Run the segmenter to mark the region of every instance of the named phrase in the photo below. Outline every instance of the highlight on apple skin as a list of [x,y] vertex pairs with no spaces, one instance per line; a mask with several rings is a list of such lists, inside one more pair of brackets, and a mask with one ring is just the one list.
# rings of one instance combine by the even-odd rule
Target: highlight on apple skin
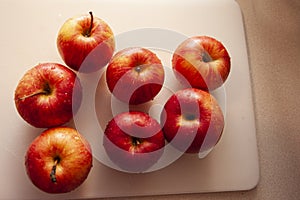
[[114,53],[115,47],[115,40],[113,32],[109,25],[103,20],[98,17],[93,16],[92,11],[88,14],[78,15],[70,18],[64,22],[59,31],[57,37],[57,45],[58,51],[67,66],[77,71],[85,73],[91,73],[99,70],[105,66],[109,61]]
[[169,98],[165,104],[161,116],[160,123],[162,127],[165,138],[173,147],[183,152],[192,154],[205,152],[211,150],[219,141],[222,135],[224,127],[224,117],[221,109],[216,99],[211,94],[206,91],[194,88],[186,88],[178,91]]
[[130,47],[121,50],[114,55],[108,65],[106,72],[106,79],[107,85],[111,93],[118,99],[126,103],[133,105],[141,104],[149,101],[155,98],[155,97],[160,91],[163,85],[165,75],[163,66],[160,60],[155,53],[148,49],[139,47]]
[[[227,79],[230,73],[231,67],[231,59],[227,50],[223,44],[215,38],[207,36],[194,36],[187,39],[180,44],[179,44],[173,54],[172,61],[172,67],[174,71],[175,75],[179,81],[183,82],[188,81],[189,85],[192,87],[204,90],[211,91],[216,89],[222,86]],[[184,78],[185,80],[181,80]]]
[[90,145],[86,139],[75,129],[67,127],[54,127],[44,131],[32,141],[25,155],[25,165],[27,174],[32,183],[41,190],[47,193],[67,193],[79,187],[86,179],[92,167],[93,158]]
[[144,172],[156,163],[162,155],[164,151],[165,139],[159,123],[153,118],[144,112],[136,111],[127,111],[129,112],[124,112],[117,115],[108,123],[104,132],[103,141],[103,145],[106,152],[111,161],[116,164],[119,168],[118,170],[125,171],[131,173],[140,173]]
[[15,90],[14,99],[16,108],[21,117],[28,123],[33,126],[39,128],[47,128],[61,125],[70,121],[79,109],[82,99],[82,87],[79,79],[73,71],[65,66],[58,63],[40,63],[27,71],[20,80]]

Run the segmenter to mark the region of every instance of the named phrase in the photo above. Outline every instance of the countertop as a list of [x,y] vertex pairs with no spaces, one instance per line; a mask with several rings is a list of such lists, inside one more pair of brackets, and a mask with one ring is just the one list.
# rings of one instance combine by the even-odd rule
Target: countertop
[[223,199],[238,200],[243,199],[256,200],[278,200],[276,199],[294,200],[299,199],[300,193],[300,128],[299,124],[300,120],[300,107],[298,106],[300,95],[300,36],[300,1],[296,0],[237,0],[241,8],[244,19],[248,48],[255,112],[260,169],[260,180],[257,187],[249,191],[199,194],[190,194],[157,196],[139,197],[127,198],[133,200],[137,199],[154,200],[192,200],[197,199],[214,200]]

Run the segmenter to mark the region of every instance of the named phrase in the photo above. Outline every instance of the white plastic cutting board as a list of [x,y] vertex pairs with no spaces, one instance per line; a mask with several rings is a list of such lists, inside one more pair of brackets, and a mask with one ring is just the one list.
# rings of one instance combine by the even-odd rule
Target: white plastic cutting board
[[[0,10],[1,31],[0,36],[0,75],[0,122],[1,126],[0,141],[1,174],[0,189],[0,199],[44,199],[87,198],[165,194],[192,193],[246,190],[251,189],[257,185],[259,178],[259,171],[254,113],[246,43],[242,17],[238,4],[232,0],[211,0],[207,1],[197,0],[168,0],[164,1],[156,0],[147,1],[129,0],[125,1],[103,0],[62,0],[32,1],[2,0]],[[103,19],[111,26],[117,38],[117,48],[120,49],[127,45],[145,45],[154,48],[166,66],[170,66],[169,56],[164,49],[172,51],[183,38],[196,35],[208,35],[219,39],[227,47],[232,59],[232,71],[223,89],[215,93],[226,115],[226,125],[222,139],[211,153],[205,159],[200,159],[196,156],[185,155],[163,169],[141,174],[130,174],[114,170],[98,161],[99,152],[95,152],[94,166],[87,180],[76,190],[70,193],[61,195],[50,195],[42,192],[32,185],[26,175],[24,165],[24,155],[29,143],[43,130],[34,128],[25,123],[18,115],[14,106],[13,97],[15,88],[19,80],[28,69],[41,62],[57,62],[62,63],[56,48],[56,38],[58,30],[66,19],[77,14],[87,13],[92,10],[95,15]],[[151,113],[156,114],[166,97],[162,94],[154,104],[148,104]],[[102,108],[107,115],[101,123],[102,127],[110,117],[108,108]],[[169,69],[167,73],[167,84],[172,87],[172,76]],[[96,101],[102,101],[101,96],[108,98],[108,93],[100,94],[96,93]],[[95,141],[91,141],[93,150],[97,149]],[[90,140],[101,136],[86,136]],[[101,105],[96,104],[96,109],[101,110]],[[100,85],[104,83],[101,78]]]

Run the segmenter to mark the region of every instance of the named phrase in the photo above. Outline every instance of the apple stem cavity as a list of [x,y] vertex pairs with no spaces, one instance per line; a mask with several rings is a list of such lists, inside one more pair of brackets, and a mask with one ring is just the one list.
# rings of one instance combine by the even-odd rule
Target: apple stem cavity
[[43,90],[44,88],[43,93],[48,95],[52,93],[52,90],[49,84],[50,83],[47,83],[45,84]]
[[90,11],[89,13],[91,17],[90,26],[89,28],[84,34],[85,37],[90,37],[91,35],[92,30],[93,26],[93,13]]
[[18,98],[17,100],[23,100],[27,98],[39,95],[50,95],[52,92],[52,90],[49,84],[47,83],[46,83],[43,88],[43,89],[37,91],[31,94]]
[[193,114],[185,114],[184,117],[186,120],[191,121],[195,120],[196,118],[197,117]]
[[202,61],[206,63],[213,61],[212,57],[211,57],[207,51],[203,51],[202,56],[201,54],[202,58]]
[[138,67],[135,67],[135,71],[139,73],[141,72],[142,68],[140,66],[136,66]]
[[140,139],[135,137],[132,137],[132,144],[135,146],[137,146],[141,144],[142,143]]
[[56,169],[57,165],[60,161],[60,158],[58,157],[54,159],[54,164],[51,170],[50,174],[50,178],[53,183],[57,183],[56,174]]

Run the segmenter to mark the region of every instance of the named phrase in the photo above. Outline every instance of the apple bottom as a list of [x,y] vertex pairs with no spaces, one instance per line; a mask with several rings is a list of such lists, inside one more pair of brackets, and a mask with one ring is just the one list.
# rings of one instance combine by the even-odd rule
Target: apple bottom
[[124,171],[130,173],[141,173],[146,171],[157,162],[162,155],[164,151],[163,149],[159,149],[151,152],[138,153],[134,152],[129,152],[117,146],[113,143],[106,137],[104,137],[103,140],[103,144],[108,155],[110,160],[120,168],[121,169],[116,169],[119,170]]
[[46,130],[32,142],[27,151],[25,158],[25,163],[27,175],[35,186],[41,190],[48,193],[67,193],[77,188],[84,182],[88,175],[92,166],[92,155],[90,145],[75,129],[66,127],[54,127]]
[[169,131],[166,127],[163,131],[171,133],[171,132],[176,134],[164,134],[166,135],[166,140],[174,147],[180,151],[183,152],[191,154],[195,154],[209,152],[218,142],[221,136],[222,130],[221,132],[215,128],[207,128],[210,126],[209,124],[202,128],[196,128],[187,130],[186,128],[177,128],[169,129]]
[[162,87],[162,83],[159,83],[153,82],[137,85],[135,85],[131,84],[132,80],[129,80],[125,78],[122,79],[124,80],[121,80],[117,83],[112,92],[112,93],[115,97],[121,101],[129,104],[130,105],[137,105],[145,103],[150,101],[154,99],[155,97],[160,91]]
[[[113,49],[110,45],[109,42],[106,41],[101,43],[96,46],[80,61],[76,61],[78,58],[75,57],[69,60],[65,59],[68,66],[69,66],[73,69],[82,73],[90,73],[95,72],[105,67],[111,58],[113,54]],[[73,61],[74,58],[75,62],[80,63],[79,67],[77,67],[77,65],[72,63]],[[68,52],[67,50],[64,51]]]
[[189,89],[184,89],[177,92],[168,99],[161,114],[161,121],[165,138],[172,146],[181,151],[187,153],[202,153],[211,150],[219,141],[223,132],[224,124],[224,119],[223,114],[215,98],[211,95],[208,92],[193,88],[187,88]]

